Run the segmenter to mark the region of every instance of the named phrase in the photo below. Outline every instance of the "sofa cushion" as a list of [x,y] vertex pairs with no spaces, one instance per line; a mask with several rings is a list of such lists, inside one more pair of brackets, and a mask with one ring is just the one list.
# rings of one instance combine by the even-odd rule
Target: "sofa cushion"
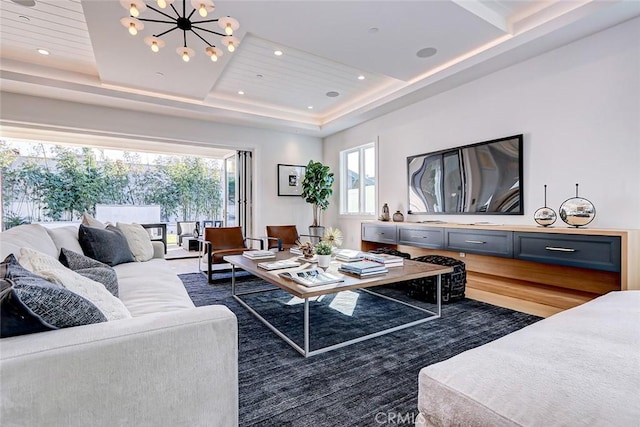
[[[37,275],[30,272],[20,265],[12,253],[0,265],[0,276],[12,283],[13,295],[18,300],[43,322],[45,326],[50,325],[52,329],[70,327],[103,322],[107,320],[103,313],[92,303],[85,298],[59,285],[52,283]],[[4,316],[2,322],[4,327]]]
[[0,233],[0,260],[11,254],[18,254],[21,247],[25,247],[35,249],[54,257],[58,257],[58,249],[44,227],[38,224],[28,224],[9,229]]
[[116,297],[118,297],[118,287],[117,274],[113,268],[105,264],[86,256],[68,249],[62,248],[60,253],[59,260],[64,266],[81,275],[104,285],[109,292]]
[[93,227],[89,227],[81,224],[79,228],[79,241],[85,255],[111,266],[134,261],[125,236],[115,226],[108,226],[104,229]]
[[96,219],[91,215],[86,212],[84,212],[82,216],[82,223],[83,225],[93,227],[105,229],[107,225]]
[[114,267],[118,277],[120,298],[129,310],[133,317],[137,317],[148,314],[193,308],[194,305],[187,293],[183,283],[171,269],[166,260],[155,258],[143,263],[126,263]]
[[[75,252],[82,253],[82,248],[78,239],[78,225],[67,226],[52,228],[45,228],[57,248],[59,253],[63,247]],[[37,248],[31,248],[34,249],[40,250]]]
[[29,334],[59,329],[45,322],[22,302],[13,287],[13,283],[10,279],[0,278],[0,338]]
[[109,320],[116,320],[132,317],[122,302],[111,294],[102,284],[82,276],[63,266],[57,259],[29,248],[21,248],[19,262],[28,270],[43,277],[48,280],[82,296],[92,302],[105,316]]
[[126,239],[133,256],[136,261],[141,262],[148,261],[153,257],[154,251],[149,234],[140,224],[132,223],[134,224],[117,223],[116,226],[124,235]]

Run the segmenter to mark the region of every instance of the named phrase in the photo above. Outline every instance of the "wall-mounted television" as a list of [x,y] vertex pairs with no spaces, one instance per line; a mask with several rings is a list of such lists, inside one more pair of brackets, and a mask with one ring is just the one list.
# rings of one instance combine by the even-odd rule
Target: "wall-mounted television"
[[408,201],[408,214],[493,214],[524,215],[523,196],[523,134],[512,136],[424,154],[407,157],[408,184],[409,190]]

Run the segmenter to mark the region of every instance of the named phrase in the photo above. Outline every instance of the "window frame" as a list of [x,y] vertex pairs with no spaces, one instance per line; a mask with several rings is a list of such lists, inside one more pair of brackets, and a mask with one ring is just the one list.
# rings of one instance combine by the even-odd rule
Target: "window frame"
[[[368,143],[353,147],[348,148],[340,151],[340,198],[339,215],[344,217],[353,218],[359,217],[368,219],[375,218],[378,195],[378,145],[376,140]],[[364,177],[365,163],[365,150],[373,148],[374,164],[374,180],[373,205],[374,207],[373,212],[365,212],[366,199],[365,196],[365,179],[360,179],[359,191],[358,212],[347,212],[348,198],[348,164],[347,159],[348,155],[355,152],[359,152],[358,166],[360,175]]]

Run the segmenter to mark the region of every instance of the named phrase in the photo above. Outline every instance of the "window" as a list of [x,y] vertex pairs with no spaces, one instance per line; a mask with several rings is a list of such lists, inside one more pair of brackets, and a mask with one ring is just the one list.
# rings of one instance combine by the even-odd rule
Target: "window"
[[341,152],[341,163],[340,174],[341,190],[340,213],[346,215],[374,215],[376,203],[376,166],[375,147],[374,143],[370,143]]

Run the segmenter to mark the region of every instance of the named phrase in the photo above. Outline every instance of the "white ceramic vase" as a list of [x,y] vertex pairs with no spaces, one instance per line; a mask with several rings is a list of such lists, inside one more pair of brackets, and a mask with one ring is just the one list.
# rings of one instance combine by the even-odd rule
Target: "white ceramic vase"
[[331,255],[317,255],[318,259],[318,267],[325,268],[329,267],[331,260]]

